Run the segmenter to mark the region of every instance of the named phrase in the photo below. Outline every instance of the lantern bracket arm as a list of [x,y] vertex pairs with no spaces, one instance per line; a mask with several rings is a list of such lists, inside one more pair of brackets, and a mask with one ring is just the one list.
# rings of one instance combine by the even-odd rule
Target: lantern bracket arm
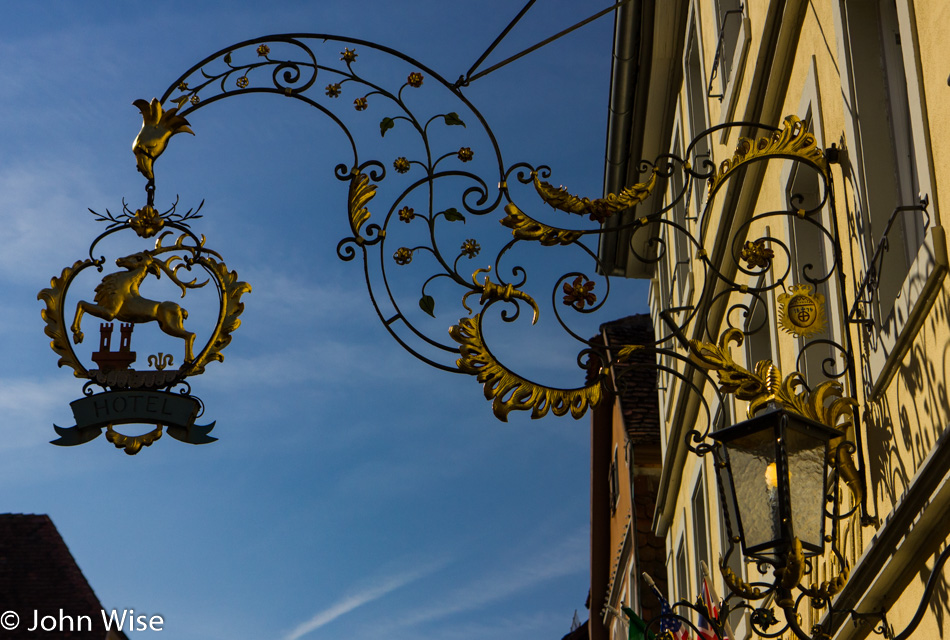
[[[950,544],[940,554],[935,563],[932,571],[929,577],[920,602],[914,616],[908,626],[896,636],[892,636],[892,640],[907,640],[919,625],[923,618],[923,616],[930,603],[937,586],[938,581],[942,576],[942,570],[947,561],[950,556]],[[883,611],[880,618],[886,623]]]
[[[859,612],[852,609],[837,609],[831,604],[831,614],[847,614],[857,624],[872,624],[877,625],[873,632],[889,640],[908,640],[922,621],[924,614],[931,603],[938,582],[942,577],[942,571],[947,561],[950,557],[950,544],[937,557],[914,616],[905,628],[899,633],[895,634],[887,619],[887,611],[883,609],[875,611]],[[795,624],[796,616],[794,608],[785,610],[789,624],[789,628],[800,638],[804,640],[823,640],[830,637],[825,630],[829,623],[827,619],[815,629],[815,636],[808,636]],[[804,590],[806,595],[813,595]]]

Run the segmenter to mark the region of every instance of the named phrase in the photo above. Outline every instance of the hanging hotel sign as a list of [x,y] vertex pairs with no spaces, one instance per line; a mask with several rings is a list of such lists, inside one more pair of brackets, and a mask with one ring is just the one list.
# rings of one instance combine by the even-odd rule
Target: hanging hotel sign
[[[130,455],[157,441],[165,430],[172,438],[191,444],[206,444],[217,439],[208,435],[215,424],[198,425],[194,422],[203,412],[202,402],[192,394],[186,378],[203,373],[208,362],[224,360],[221,351],[229,344],[244,306],[239,298],[252,289],[229,270],[220,254],[206,246],[206,239],[191,232],[188,222],[199,217],[200,207],[178,214],[174,205],[162,214],[155,209],[153,164],[172,134],[189,130],[186,121],[171,110],[164,112],[156,102],[137,101],[145,122],[134,147],[140,172],[148,178],[146,206],[133,212],[125,205],[119,215],[92,213],[109,227],[90,246],[89,257],[63,269],[38,296],[47,306],[41,311],[52,348],[60,357],[58,364],[72,368],[76,377],[85,379],[84,397],[71,403],[76,425],[66,428],[53,425],[60,437],[52,442],[63,447],[83,444],[106,432],[107,440]],[[140,293],[140,288],[154,288],[163,275],[180,290],[180,298],[197,289],[209,293],[198,303],[217,312],[204,345],[196,348],[197,332],[184,305],[171,300],[151,299]],[[89,279],[78,276],[105,270],[106,258],[93,258],[104,239],[129,228],[140,238],[156,237],[153,247],[118,256],[114,261],[119,270],[105,274],[91,292]],[[139,356],[132,348],[133,333],[138,327],[153,323],[160,331],[145,336],[152,345],[157,340],[170,343],[170,349],[142,358],[150,368],[132,369]],[[74,346],[84,342],[83,319],[88,315],[100,319],[98,349],[91,353],[92,365],[84,364]],[[155,427],[143,434],[127,434],[116,428],[123,425],[147,425]],[[78,283],[79,292],[67,300],[71,287]],[[180,354],[180,365],[175,369],[176,351]]]

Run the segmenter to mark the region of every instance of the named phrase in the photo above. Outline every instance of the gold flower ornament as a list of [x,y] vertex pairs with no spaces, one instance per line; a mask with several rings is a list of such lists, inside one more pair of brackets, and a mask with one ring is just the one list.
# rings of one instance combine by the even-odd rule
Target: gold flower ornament
[[183,132],[194,134],[185,118],[177,114],[178,108],[172,108],[165,111],[158,99],[154,98],[149,102],[139,98],[132,104],[141,110],[143,118],[143,126],[133,142],[133,151],[136,157],[138,170],[148,179],[154,179],[153,166],[154,161],[163,153],[171,136]]

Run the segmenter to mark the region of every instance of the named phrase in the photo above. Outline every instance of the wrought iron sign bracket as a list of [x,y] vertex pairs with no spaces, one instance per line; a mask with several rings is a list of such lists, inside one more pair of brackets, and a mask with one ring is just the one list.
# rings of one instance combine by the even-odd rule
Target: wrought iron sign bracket
[[[779,287],[835,285],[841,259],[836,229],[824,230],[812,214],[834,203],[827,160],[802,121],[790,115],[780,127],[744,122],[713,126],[689,144],[687,153],[712,133],[732,126],[765,132],[757,138],[740,138],[733,155],[716,165],[705,159],[699,168],[670,153],[640,164],[643,182],[602,198],[581,197],[548,182],[551,169],[526,163],[506,164],[488,122],[454,85],[412,58],[373,43],[322,34],[291,34],[247,40],[212,54],[181,75],[158,99],[135,101],[144,121],[134,144],[137,168],[147,180],[147,204],[140,210],[96,216],[110,225],[107,234],[129,227],[146,238],[168,228],[188,233],[193,242],[176,245],[190,254],[182,257],[189,267],[212,254],[188,229],[198,211],[159,213],[154,204],[155,182],[154,165],[174,135],[192,132],[191,122],[198,111],[227,97],[265,93],[298,99],[338,126],[349,143],[350,157],[336,165],[335,176],[349,186],[345,205],[351,234],[338,243],[338,256],[346,262],[362,256],[368,292],[383,325],[406,350],[433,367],[476,376],[500,420],[519,409],[540,417],[549,413],[579,417],[603,399],[611,366],[627,356],[609,352],[573,330],[572,321],[603,309],[611,284],[589,243],[604,234],[661,231],[670,239],[653,238],[654,255],[636,257],[648,261],[664,260],[669,242],[691,244],[700,298],[720,302],[733,295],[747,296],[746,310]],[[777,159],[798,163],[816,172],[825,188],[821,200],[809,208],[761,213],[743,225],[738,234],[748,234],[758,222],[774,218],[815,226],[836,249],[831,270],[825,274],[777,272],[772,267],[779,256],[790,265],[791,250],[780,239],[766,237],[735,243],[726,256],[740,278],[758,278],[769,270],[775,282],[765,287],[736,282],[720,264],[714,264],[703,244],[671,216],[698,180],[708,183],[705,211],[712,207],[717,193],[746,166]],[[486,318],[493,306],[503,325],[519,321],[523,307],[531,310],[532,324],[542,316],[552,318],[579,347],[578,362],[582,370],[591,356],[603,363],[600,376],[586,385],[568,389],[537,383],[519,374],[489,348]],[[511,262],[529,244],[581,257],[587,263],[556,278],[552,289],[540,290],[526,267]],[[683,306],[669,334],[657,336],[654,352],[687,367],[688,357],[664,346],[691,325],[703,326],[704,306]],[[358,141],[367,134],[381,139],[396,128],[417,138],[399,138],[388,162],[360,157]],[[649,214],[608,229],[601,223],[648,200],[659,202],[658,186],[671,187],[673,174],[681,174],[681,186]],[[510,239],[458,237],[460,221],[468,228],[500,211]],[[405,66],[405,76],[370,78],[362,73],[364,59],[383,58]],[[820,297],[801,287],[788,303],[802,319],[821,309]],[[390,285],[392,268],[398,269],[401,282],[419,276],[421,283],[417,299],[402,300]],[[843,368],[825,373],[835,378],[854,376],[850,338],[832,347],[845,356]],[[448,339],[430,331],[428,318],[451,312],[457,309]],[[57,354],[69,351],[64,329],[49,325]],[[707,418],[707,426],[689,435],[692,443],[704,443],[713,421]],[[550,224],[537,209],[541,202],[553,208],[558,224]],[[792,317],[787,324],[806,336],[808,327]],[[445,286],[455,287],[459,295],[446,306]],[[483,262],[482,252],[491,248],[495,258]],[[548,298],[553,304],[543,313],[539,301]],[[421,276],[416,261],[433,270]],[[83,265],[102,269],[101,259]],[[239,298],[240,284],[227,294]]]
[[895,223],[899,217],[917,215],[924,215],[924,221],[923,228],[930,228],[929,194],[922,194],[919,204],[896,207],[889,217],[883,232],[879,239],[868,265],[866,273],[856,293],[854,302],[848,314],[849,323],[862,325],[867,331],[875,327],[874,313],[868,310],[873,306],[877,295],[879,284],[879,275],[882,271],[883,262],[886,254],[890,250],[889,237],[890,233]]

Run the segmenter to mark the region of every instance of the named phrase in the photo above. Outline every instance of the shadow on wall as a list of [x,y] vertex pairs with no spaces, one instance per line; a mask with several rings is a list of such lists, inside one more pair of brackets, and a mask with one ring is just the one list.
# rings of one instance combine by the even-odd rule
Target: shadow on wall
[[[946,382],[950,376],[950,340],[928,352],[926,340],[939,335],[938,328],[950,326],[950,293],[945,287],[935,302],[914,344],[906,355],[892,385],[897,391],[896,395],[867,405],[865,420],[870,487],[871,509],[875,515],[887,514],[903,495],[942,434],[950,424],[950,399]],[[940,637],[944,637],[944,622],[950,607],[950,584],[944,576],[937,584],[930,605]],[[925,585],[932,572],[926,568],[917,575],[921,586]],[[927,553],[940,551],[936,547],[945,536],[941,535],[934,542],[935,548]]]
[[950,295],[945,289],[937,298],[916,342],[908,351],[891,387],[898,390],[894,403],[887,397],[867,405],[865,413],[869,474],[875,511],[886,513],[900,498],[950,422],[950,400],[948,396],[947,379],[950,374],[950,343],[945,344],[935,352],[929,354],[924,340],[937,334],[937,327],[946,327],[950,322]]

